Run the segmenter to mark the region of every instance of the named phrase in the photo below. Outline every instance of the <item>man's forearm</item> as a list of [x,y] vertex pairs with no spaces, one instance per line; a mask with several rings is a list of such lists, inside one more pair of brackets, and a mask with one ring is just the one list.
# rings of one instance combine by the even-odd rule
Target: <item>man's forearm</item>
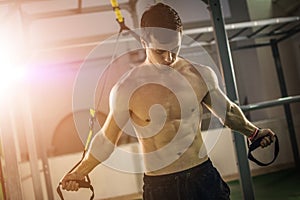
[[110,142],[110,140],[105,136],[103,132],[99,131],[95,136],[92,141],[90,146],[84,158],[79,165],[75,170],[78,173],[85,176],[86,175],[90,172],[98,165],[102,162],[106,160],[111,155],[114,150],[114,144]]
[[88,149],[89,154],[93,155],[94,158],[100,162],[102,162],[109,158],[113,151],[114,151],[115,145],[115,144],[110,141],[102,130],[100,130],[95,136],[92,141],[90,146],[89,151]]
[[75,172],[82,175],[82,176],[86,176],[87,175],[99,164],[100,164],[100,161],[95,158],[91,153],[87,153],[85,157],[78,166],[75,170]]
[[245,116],[242,111],[236,104],[232,103],[227,107],[226,117],[224,123],[224,124],[230,128],[239,132],[247,136],[247,137],[251,137],[254,132],[256,131],[257,127],[248,120]]

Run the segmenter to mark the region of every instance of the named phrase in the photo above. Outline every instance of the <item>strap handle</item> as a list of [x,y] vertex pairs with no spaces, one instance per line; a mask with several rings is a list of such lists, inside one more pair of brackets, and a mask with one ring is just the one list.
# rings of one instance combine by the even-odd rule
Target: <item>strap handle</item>
[[253,151],[259,147],[260,147],[260,144],[264,137],[267,137],[265,136],[261,137],[252,142],[250,146],[249,141],[248,139],[247,141],[249,150],[248,153],[248,159],[252,161],[258,165],[261,166],[267,166],[271,164],[275,161],[278,156],[279,152],[279,141],[277,136],[275,134],[275,144],[274,155],[273,159],[269,162],[265,163],[262,162],[257,160],[252,154]]
[[[79,184],[79,188],[89,188],[91,190],[92,194],[90,198],[90,200],[93,200],[94,198],[94,189],[92,185],[91,186],[91,182],[89,177],[88,174],[85,178],[85,180],[77,180],[75,181]],[[61,187],[59,187],[63,184],[60,182],[59,183],[56,190],[58,194],[59,195],[61,200],[64,200],[63,193],[62,195]],[[80,163],[84,157],[86,152],[85,150],[83,153],[82,159],[68,172],[68,173],[72,172]]]
[[[86,180],[79,181],[75,181],[79,184],[79,188],[89,188],[91,190],[92,194],[90,198],[90,200],[93,200],[94,198],[94,189],[90,182],[90,180],[88,176],[86,176]],[[57,192],[61,200],[64,200],[63,193],[62,195],[61,187],[60,187],[62,183],[60,182],[56,190],[57,190]]]
[[[92,185],[91,186],[91,182],[89,176],[87,176],[89,175],[85,176],[85,180],[77,180],[75,181],[79,184],[79,188],[89,188],[91,190],[92,194],[90,198],[90,200],[93,200],[94,198],[94,189]],[[58,194],[59,195],[61,200],[64,200],[63,193],[62,195],[61,187],[60,187],[62,183],[60,181],[59,183],[56,190]],[[67,173],[71,173],[81,162],[84,158],[86,153],[86,150],[84,150],[83,153],[81,160]]]

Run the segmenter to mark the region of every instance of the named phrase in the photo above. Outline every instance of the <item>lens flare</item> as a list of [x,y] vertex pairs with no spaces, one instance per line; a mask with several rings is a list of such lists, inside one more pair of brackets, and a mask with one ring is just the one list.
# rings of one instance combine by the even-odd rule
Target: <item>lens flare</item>
[[9,96],[14,89],[13,89],[16,84],[17,83],[25,77],[26,70],[25,69],[20,63],[20,46],[15,38],[12,30],[8,28],[2,28],[0,31],[0,102],[4,101],[5,97]]

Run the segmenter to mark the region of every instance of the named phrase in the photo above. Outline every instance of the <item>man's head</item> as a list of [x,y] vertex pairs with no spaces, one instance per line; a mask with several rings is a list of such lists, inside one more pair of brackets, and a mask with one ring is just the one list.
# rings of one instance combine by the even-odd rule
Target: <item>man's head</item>
[[143,13],[141,20],[141,25],[140,23],[141,28],[148,27],[157,27],[169,29],[179,32],[182,32],[182,23],[180,18],[178,14],[174,9],[167,5],[162,3],[159,3],[152,6],[147,10]]
[[147,10],[143,14],[141,20],[141,26],[142,30],[141,39],[143,44],[146,49],[147,57],[149,61],[155,64],[160,64],[169,65],[173,63],[176,59],[180,48],[182,32],[182,23],[180,18],[178,14],[174,9],[167,5],[162,3],[159,3],[152,6]]

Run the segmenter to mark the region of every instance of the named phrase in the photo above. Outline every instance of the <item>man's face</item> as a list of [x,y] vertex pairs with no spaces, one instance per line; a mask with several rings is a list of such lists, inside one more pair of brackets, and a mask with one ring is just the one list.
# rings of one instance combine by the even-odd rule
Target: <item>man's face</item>
[[147,58],[151,63],[156,64],[168,65],[168,66],[172,64],[176,61],[180,48],[181,42],[181,37],[182,37],[180,32],[176,32],[171,35],[166,36],[167,37],[169,36],[168,41],[164,42],[160,39],[154,36],[155,35],[150,35],[149,40],[149,41],[145,43]]

